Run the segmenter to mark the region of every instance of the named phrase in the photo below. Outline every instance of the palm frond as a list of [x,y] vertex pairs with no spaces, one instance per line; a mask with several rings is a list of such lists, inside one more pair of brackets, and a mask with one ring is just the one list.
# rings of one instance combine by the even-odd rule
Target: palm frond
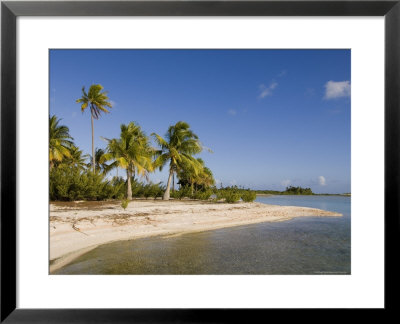
[[58,125],[61,119],[57,119],[55,115],[49,117],[49,156],[50,164],[53,164],[54,161],[60,162],[66,159],[71,157],[71,150],[74,146],[72,141],[74,139],[70,136],[68,127],[63,125]]

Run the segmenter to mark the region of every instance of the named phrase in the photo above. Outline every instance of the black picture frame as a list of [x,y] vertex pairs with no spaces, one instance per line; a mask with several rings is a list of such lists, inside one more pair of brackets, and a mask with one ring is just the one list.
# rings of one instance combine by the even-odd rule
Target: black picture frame
[[[395,261],[398,255],[400,225],[399,216],[400,203],[399,186],[400,138],[399,134],[400,122],[400,0],[390,1],[279,1],[256,1],[104,1],[95,3],[86,1],[2,1],[1,6],[1,243],[1,322],[11,323],[97,323],[190,322],[237,322],[244,314],[252,322],[251,318],[263,318],[266,311],[275,312],[279,310],[240,310],[216,309],[212,310],[176,309],[16,309],[16,234],[16,92],[16,19],[20,16],[385,16],[385,22],[385,306],[384,311],[395,311],[397,306],[395,296],[399,281]],[[301,315],[310,316],[308,311],[293,310]],[[381,314],[382,310],[376,310]]]

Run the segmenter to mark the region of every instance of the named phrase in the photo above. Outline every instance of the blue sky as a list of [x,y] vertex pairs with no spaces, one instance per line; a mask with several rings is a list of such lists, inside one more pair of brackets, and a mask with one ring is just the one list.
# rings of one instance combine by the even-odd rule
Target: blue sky
[[[163,136],[168,127],[180,120],[188,122],[203,144],[214,152],[204,152],[199,155],[213,172],[215,178],[225,186],[234,184],[255,189],[267,189],[284,190],[287,185],[310,187],[316,193],[337,193],[350,192],[350,119],[351,55],[350,50],[50,50],[50,114],[62,118],[62,123],[68,126],[76,144],[86,153],[91,153],[91,131],[89,110],[81,113],[79,104],[74,101],[81,96],[82,85],[89,89],[91,84],[101,84],[108,92],[113,105],[110,113],[102,115],[95,123],[95,146],[105,148],[106,144],[100,137],[112,138],[119,137],[121,123],[137,122],[149,136],[153,131]],[[168,180],[164,171],[151,174],[151,180],[155,182]]]

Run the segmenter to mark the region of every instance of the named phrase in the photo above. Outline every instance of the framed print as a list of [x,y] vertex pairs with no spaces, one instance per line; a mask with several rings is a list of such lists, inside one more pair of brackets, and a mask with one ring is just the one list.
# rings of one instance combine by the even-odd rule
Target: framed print
[[86,1],[3,1],[1,8],[1,160],[1,320],[7,322],[166,322],[235,321],[238,315],[261,316],[269,309],[394,309],[392,296],[398,281],[393,263],[394,247],[398,245],[399,85],[399,27],[400,4],[396,1]]

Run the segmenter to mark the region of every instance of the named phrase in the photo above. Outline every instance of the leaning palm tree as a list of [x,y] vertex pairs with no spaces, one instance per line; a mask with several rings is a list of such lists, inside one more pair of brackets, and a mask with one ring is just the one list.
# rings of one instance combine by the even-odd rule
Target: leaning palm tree
[[198,169],[198,161],[192,156],[199,153],[202,151],[202,146],[196,134],[195,135],[186,122],[180,121],[174,125],[169,127],[164,139],[160,135],[153,133],[155,140],[160,147],[160,150],[155,151],[156,158],[154,165],[161,170],[165,164],[169,163],[169,175],[166,190],[163,196],[163,200],[169,200],[170,196],[170,186],[173,175],[177,170],[185,168],[192,168],[194,173],[196,173]]
[[70,150],[73,145],[72,138],[69,133],[69,128],[63,125],[59,125],[60,120],[54,115],[49,118],[49,158],[50,168],[53,168],[54,165],[61,162],[67,158],[71,157],[71,153]]
[[145,134],[141,129],[141,127],[133,122],[132,122],[127,125],[122,124],[120,138],[116,139],[105,139],[108,143],[107,147],[107,151],[100,159],[100,163],[111,160],[115,161],[108,166],[111,168],[120,167],[127,170],[127,199],[132,200],[132,195],[131,178],[137,175],[147,177],[149,172],[153,172],[153,163],[152,159],[154,154],[154,150],[150,146],[148,137]]
[[94,140],[94,119],[98,119],[101,113],[102,112],[109,113],[108,108],[112,108],[112,105],[107,95],[107,91],[102,91],[103,87],[99,84],[91,85],[87,94],[85,91],[85,87],[82,88],[82,97],[76,100],[77,103],[81,103],[81,108],[82,114],[88,106],[90,108],[91,116],[92,141],[92,163],[93,171],[95,174],[95,163]]

